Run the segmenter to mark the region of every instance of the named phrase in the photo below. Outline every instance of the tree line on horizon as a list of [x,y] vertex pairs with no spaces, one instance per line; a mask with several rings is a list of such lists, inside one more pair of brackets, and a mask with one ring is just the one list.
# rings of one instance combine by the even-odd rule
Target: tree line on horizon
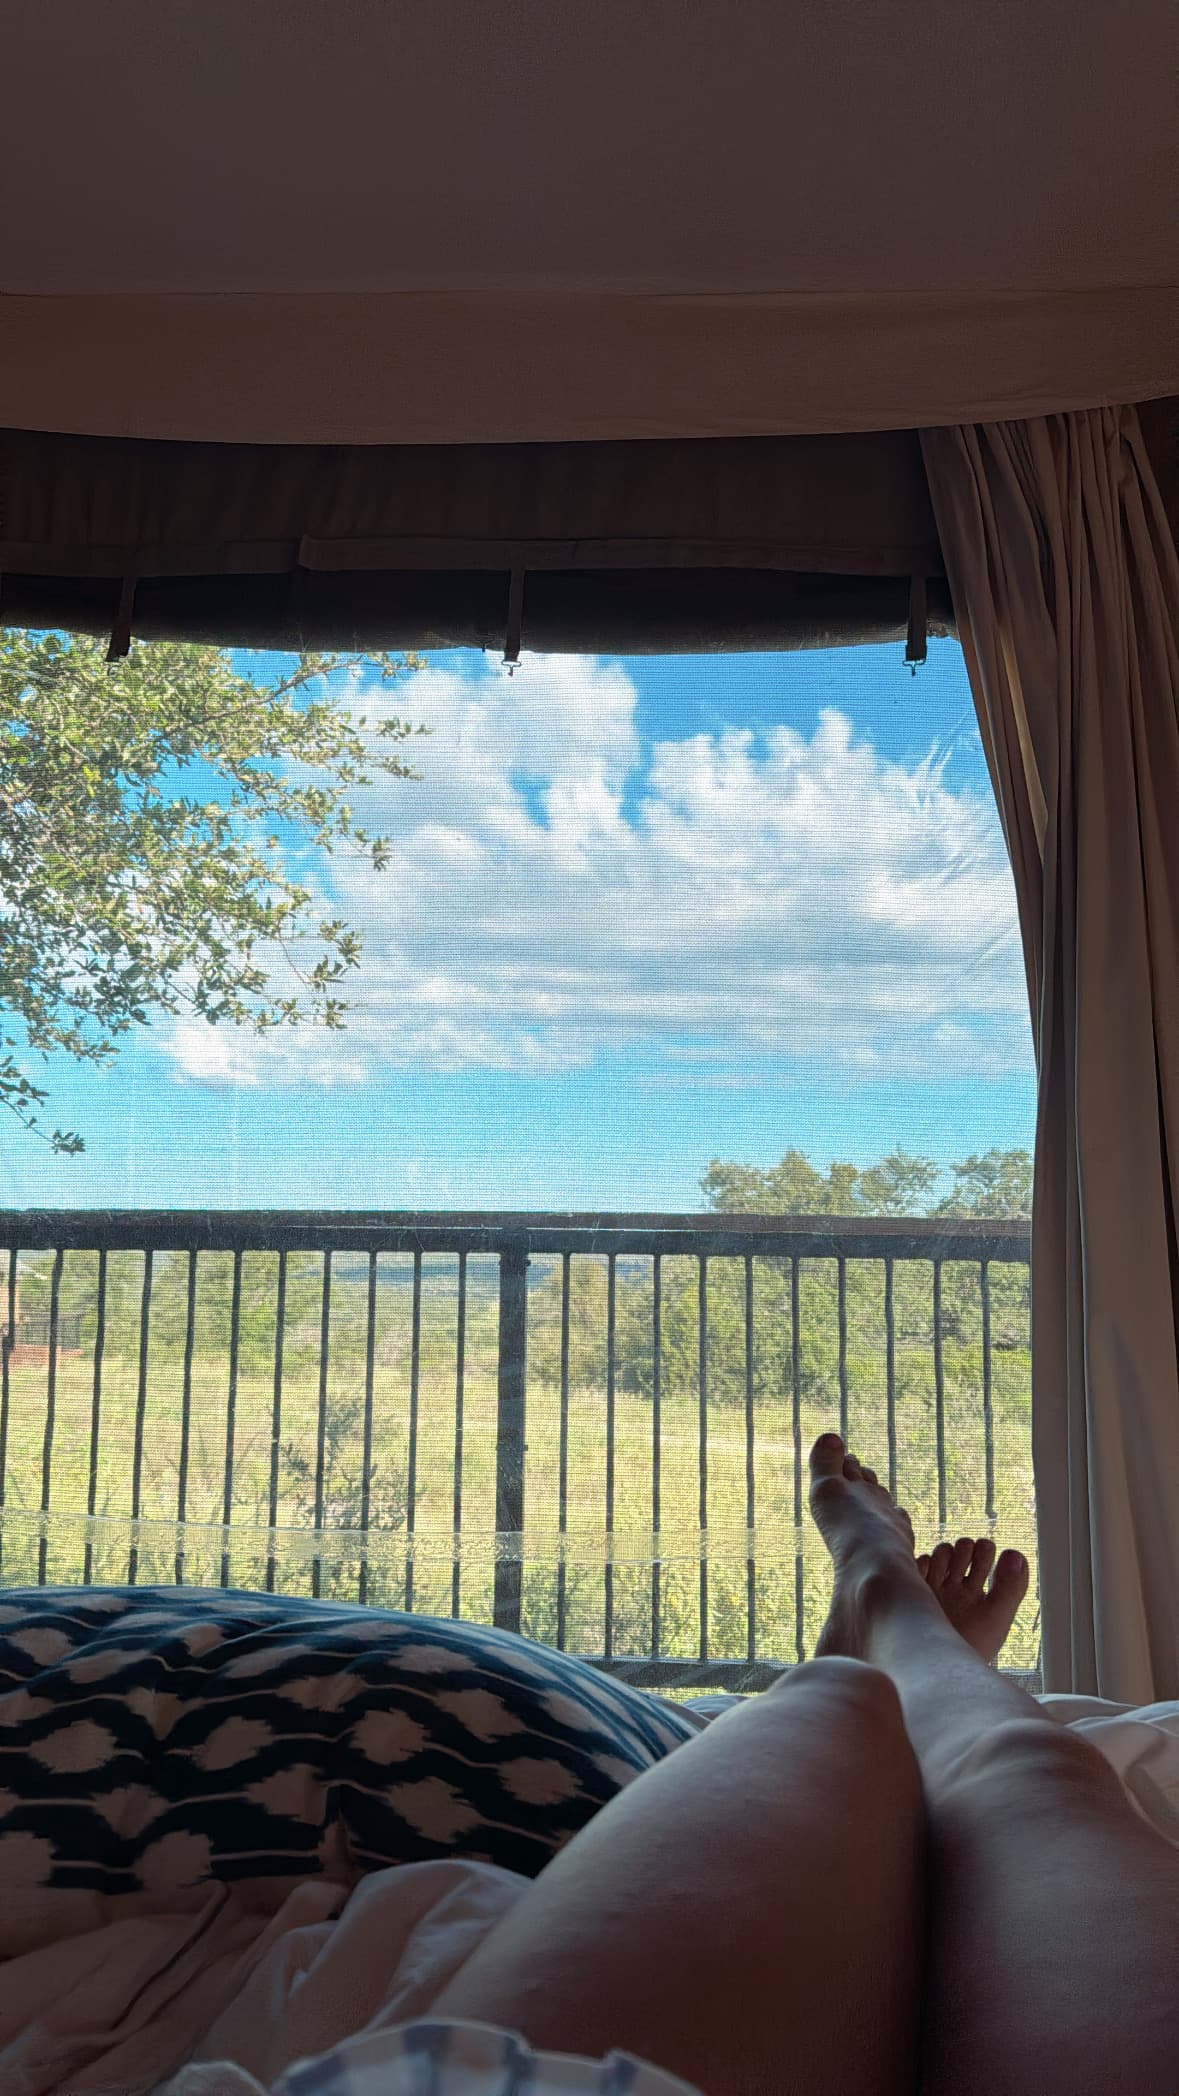
[[824,1174],[800,1148],[792,1147],[770,1168],[712,1160],[699,1181],[710,1207],[726,1212],[801,1215],[939,1216],[996,1220],[1030,1218],[1033,1175],[1032,1157],[1026,1149],[995,1147],[949,1166],[950,1190],[939,1193],[946,1176],[934,1160],[897,1148],[866,1169],[846,1161],[833,1161]]
[[[712,1159],[699,1182],[711,1209],[727,1213],[1019,1220],[1031,1213],[1032,1159],[1023,1149],[996,1147],[950,1166],[950,1187],[934,1161],[897,1149],[868,1168],[837,1160],[822,1172],[796,1147],[769,1168]],[[719,1255],[707,1262],[705,1369],[711,1401],[741,1403],[746,1395],[746,1310],[744,1261]],[[753,1259],[753,1397],[780,1397],[794,1379],[793,1282],[790,1260],[763,1256]],[[799,1390],[807,1399],[839,1393],[839,1294],[835,1260],[818,1258],[799,1262]],[[697,1259],[671,1255],[662,1261],[660,1383],[664,1391],[698,1388],[700,1371],[700,1271]],[[618,1387],[653,1396],[656,1376],[653,1278],[648,1262],[627,1260],[616,1267],[614,1367]],[[570,1272],[569,1353],[571,1381],[604,1381],[608,1280],[605,1260],[574,1260]],[[854,1373],[876,1373],[885,1343],[884,1257],[846,1263],[846,1349]],[[893,1271],[894,1334],[901,1375],[911,1377],[919,1354],[924,1377],[935,1335],[931,1261],[897,1259]],[[955,1375],[981,1370],[982,1286],[979,1264],[946,1263],[941,1279],[941,1335]],[[991,1343],[1004,1352],[1028,1346],[1029,1278],[1026,1263],[995,1263],[988,1271]],[[559,1377],[563,1278],[555,1268],[530,1298],[530,1363],[548,1381]]]

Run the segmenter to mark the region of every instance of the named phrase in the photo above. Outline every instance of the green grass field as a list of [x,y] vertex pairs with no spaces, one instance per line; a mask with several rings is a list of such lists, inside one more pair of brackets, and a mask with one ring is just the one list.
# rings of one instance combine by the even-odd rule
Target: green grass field
[[[708,1647],[711,1657],[745,1656],[748,1551],[753,1548],[758,1656],[791,1660],[797,1651],[796,1563],[802,1560],[804,1650],[812,1649],[830,1589],[825,1554],[807,1520],[795,1527],[795,1464],[788,1338],[772,1326],[764,1343],[781,1346],[754,1399],[756,1518],[752,1539],[746,1535],[745,1412],[730,1396],[708,1407],[708,1535],[702,1536],[698,1506],[699,1411],[696,1384],[681,1368],[662,1392],[660,1535],[657,1554],[652,1523],[652,1405],[637,1389],[616,1393],[614,1537],[605,1528],[606,1413],[604,1331],[580,1329],[572,1357],[565,1568],[568,1646],[584,1653],[603,1651],[606,1555],[614,1562],[614,1652],[644,1654],[651,1649],[652,1557],[661,1558],[661,1651],[688,1658],[700,1649],[700,1556],[708,1559]],[[266,1333],[254,1325],[237,1380],[229,1576],[233,1586],[262,1587],[271,1553],[280,1590],[309,1594],[316,1556],[324,1595],[355,1598],[364,1556],[369,1601],[402,1606],[406,1586],[411,1299],[406,1287],[381,1288],[375,1329],[370,1533],[360,1537],[365,1378],[363,1289],[357,1284],[335,1297],[327,1393],[327,1466],[324,1531],[313,1534],[318,1388],[318,1332],[288,1324],[280,1433],[280,1496],[276,1534],[267,1535],[273,1392]],[[193,1360],[186,1526],[176,1523],[181,1443],[182,1335],[163,1310],[149,1335],[138,1535],[131,1527],[138,1360],[131,1319],[112,1320],[104,1360],[94,1523],[86,1520],[93,1371],[87,1352],[58,1360],[51,1454],[46,1577],[55,1582],[79,1581],[88,1539],[95,1581],[124,1581],[134,1540],[139,1582],[173,1581],[180,1550],[187,1582],[213,1585],[220,1580],[229,1352],[205,1330]],[[944,1344],[948,1518],[938,1529],[933,1359],[928,1343],[897,1345],[897,1485],[925,1547],[939,1536],[988,1530],[1035,1558],[1028,1352],[1010,1343],[992,1356],[997,1521],[985,1521],[981,1344],[969,1333]],[[422,1295],[412,1606],[419,1611],[450,1614],[455,1556],[455,1301],[441,1282]],[[462,1615],[490,1620],[495,1549],[496,1299],[475,1287],[467,1306],[460,1569]],[[528,1390],[523,1622],[530,1635],[553,1642],[557,1626],[559,1384],[553,1367],[552,1304],[531,1297],[534,1343]],[[48,1379],[45,1366],[10,1366],[1,1583],[18,1586],[37,1579]],[[848,1329],[849,1426],[855,1450],[887,1476],[883,1326],[875,1299],[862,1301]],[[801,1408],[801,1447],[840,1418],[834,1357],[810,1355]],[[1012,1667],[1036,1665],[1039,1602],[1033,1587],[1004,1659]]]

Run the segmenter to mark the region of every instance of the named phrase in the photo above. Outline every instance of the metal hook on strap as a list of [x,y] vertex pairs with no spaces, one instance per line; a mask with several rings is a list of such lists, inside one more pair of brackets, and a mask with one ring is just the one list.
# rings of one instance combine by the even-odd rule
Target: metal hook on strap
[[905,662],[915,676],[917,666],[927,660],[927,582],[924,574],[911,575]]

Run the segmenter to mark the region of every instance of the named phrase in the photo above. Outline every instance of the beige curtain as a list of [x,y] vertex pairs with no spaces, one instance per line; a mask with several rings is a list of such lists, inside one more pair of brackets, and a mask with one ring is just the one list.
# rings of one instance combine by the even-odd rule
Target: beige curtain
[[922,441],[945,560],[1018,891],[1039,1076],[1033,1257],[1033,1434],[1039,1528],[1045,1686],[1137,1702],[1179,1695],[1179,564],[1132,407],[926,432]]

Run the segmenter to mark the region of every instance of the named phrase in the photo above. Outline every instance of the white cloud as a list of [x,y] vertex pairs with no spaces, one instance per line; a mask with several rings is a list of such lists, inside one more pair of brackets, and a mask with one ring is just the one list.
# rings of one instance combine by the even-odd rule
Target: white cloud
[[178,1074],[211,1084],[359,1084],[387,1069],[557,1071],[636,1045],[678,1067],[731,1081],[740,1068],[799,1058],[867,1077],[941,1070],[1002,1075],[1027,1055],[1027,1022],[1012,888],[994,808],[950,788],[933,760],[910,769],[879,756],[839,713],[825,713],[811,739],[782,726],[762,738],[737,730],[657,744],[643,766],[633,685],[621,668],[583,659],[526,657],[514,678],[486,667],[466,676],[432,668],[418,674],[403,705],[433,730],[412,752],[421,783],[382,782],[360,798],[364,820],[394,840],[388,872],[337,857],[330,868],[333,903],[365,933],[365,959],[346,987],[352,1008],[344,1036],[309,1028],[257,1036],[179,1025],[169,1041]]

